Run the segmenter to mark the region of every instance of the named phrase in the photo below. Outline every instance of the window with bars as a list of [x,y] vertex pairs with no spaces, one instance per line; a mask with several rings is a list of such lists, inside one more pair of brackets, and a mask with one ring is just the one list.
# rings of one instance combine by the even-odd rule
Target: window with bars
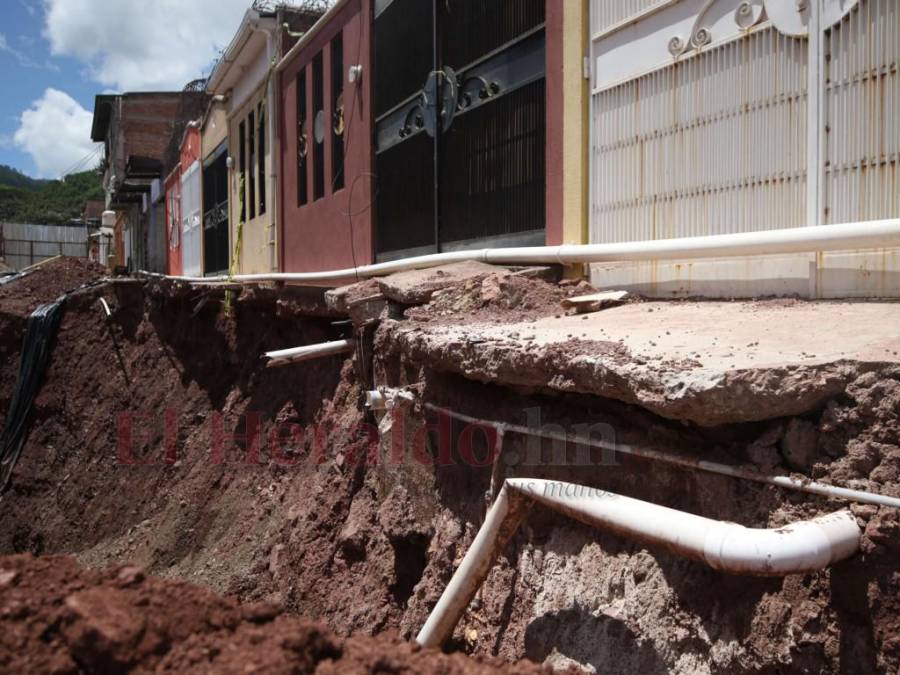
[[238,127],[239,155],[238,178],[239,182],[240,202],[240,222],[245,222],[247,210],[246,199],[244,195],[244,189],[246,181],[246,134],[245,123],[241,122]]
[[307,163],[308,137],[306,125],[307,100],[306,69],[304,68],[297,75],[296,99],[297,115],[297,201],[298,207],[306,204],[308,200],[307,176]]
[[260,102],[258,109],[258,151],[257,155],[259,190],[259,215],[264,215],[266,212],[266,171],[265,162],[266,140],[265,123],[266,119],[265,114],[265,102]]
[[[297,206],[305,206],[345,187],[345,143],[344,76],[345,68],[343,30],[337,32],[325,48],[317,53],[297,72],[295,89],[296,127]],[[329,56],[327,66],[325,61],[326,49]],[[326,78],[329,85],[326,102]],[[326,167],[326,157],[330,158],[330,165]]]
[[313,200],[318,200],[324,196],[324,168],[326,128],[324,105],[323,53],[319,52],[313,60],[313,108],[314,112],[313,131]]
[[257,154],[256,149],[255,118],[254,111],[250,110],[247,121],[248,133],[249,171],[248,182],[248,196],[247,201],[249,205],[249,217],[252,221],[256,216],[256,158]]
[[342,33],[340,32],[332,39],[330,48],[331,66],[332,118],[332,192],[344,188],[344,129],[345,125],[344,112],[343,81],[343,44]]
[[238,171],[239,186],[238,190],[241,201],[240,220],[244,222],[265,214],[267,209],[266,154],[266,122],[265,103],[261,100],[238,125],[239,158]]

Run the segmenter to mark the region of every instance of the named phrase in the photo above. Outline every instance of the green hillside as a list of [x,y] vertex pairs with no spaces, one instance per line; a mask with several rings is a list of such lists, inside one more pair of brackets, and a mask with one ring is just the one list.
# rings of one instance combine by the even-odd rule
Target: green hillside
[[80,215],[85,201],[92,199],[103,199],[103,194],[100,178],[95,170],[68,175],[64,181],[52,180],[35,180],[3,165],[0,169],[0,221],[45,224],[62,224]]
[[0,165],[0,190],[5,187],[12,188],[20,188],[28,190],[38,189],[49,181],[32,178],[9,166],[4,165]]

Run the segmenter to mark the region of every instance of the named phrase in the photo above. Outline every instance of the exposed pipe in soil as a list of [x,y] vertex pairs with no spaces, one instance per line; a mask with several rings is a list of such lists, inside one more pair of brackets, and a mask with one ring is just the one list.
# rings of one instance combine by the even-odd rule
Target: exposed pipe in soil
[[265,367],[276,367],[309,360],[350,352],[355,348],[355,340],[343,339],[335,341],[268,352],[263,355],[270,360]]
[[476,418],[426,402],[426,408],[468,423],[493,427],[499,431],[501,430],[558,441],[583,443],[597,448],[653,460],[694,470],[698,470],[766,484],[792,490],[860,503],[900,508],[900,498],[836,486],[808,479],[782,475],[774,476],[735,466],[696,459],[692,459],[653,449],[621,443],[613,444],[594,439],[535,429],[519,425]]
[[475,539],[416,638],[417,643],[427,647],[439,647],[450,637],[457,623],[482,584],[495,560],[518,527],[531,504],[538,503],[583,523],[647,544],[660,546],[672,553],[704,563],[717,570],[740,575],[777,576],[815,571],[851,556],[858,551],[861,533],[854,516],[848,511],[841,511],[776,529],[756,529],[710,519],[589,487],[539,479],[518,478],[506,480]]
[[[714,258],[733,256],[750,256],[802,252],[880,248],[900,245],[900,219],[884,220],[705,236],[617,243],[501,248],[445,252],[338,270],[300,273],[272,273],[209,277],[176,276],[167,278],[186,281],[235,282],[285,281],[299,283],[323,283],[345,281],[352,278],[380,276],[397,272],[471,260],[502,265],[587,263]],[[145,271],[152,276],[165,276]]]

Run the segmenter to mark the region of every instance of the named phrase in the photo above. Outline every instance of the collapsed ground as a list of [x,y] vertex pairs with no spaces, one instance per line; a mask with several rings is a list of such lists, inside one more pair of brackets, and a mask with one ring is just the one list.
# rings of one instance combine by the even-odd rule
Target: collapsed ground
[[[393,629],[409,640],[420,628],[480,525],[491,469],[455,462],[439,467],[409,456],[402,463],[374,462],[390,453],[390,429],[376,454],[375,420],[360,410],[360,395],[375,384],[412,387],[420,400],[405,414],[407,448],[414,446],[423,421],[436,422],[420,401],[448,406],[460,412],[519,423],[539,409],[542,424],[612,424],[618,440],[781,473],[796,473],[851,487],[900,496],[900,371],[892,354],[860,364],[838,359],[805,388],[781,392],[790,417],[695,418],[657,403],[673,399],[664,387],[654,403],[615,385],[640,367],[652,394],[655,372],[667,373],[663,385],[705,366],[706,352],[657,366],[614,340],[597,340],[570,330],[559,344],[516,327],[494,342],[458,333],[545,321],[601,321],[568,316],[559,301],[591,290],[583,285],[482,270],[438,283],[424,295],[368,282],[329,304],[289,289],[247,289],[226,303],[224,291],[159,282],[121,280],[85,289],[70,298],[22,459],[3,498],[2,553],[73,554],[92,568],[129,562],[160,576],[187,581],[251,602],[274,602],[288,613],[320,619],[339,635],[377,635]],[[822,573],[774,579],[732,577],[535,509],[496,567],[455,633],[452,650],[618,673],[707,672],[891,672],[900,668],[900,524],[893,509],[853,506],[865,532],[861,554]],[[589,485],[746,526],[777,526],[839,508],[838,502],[619,456],[615,465],[518,467],[516,475],[538,474]],[[12,390],[25,317],[35,304],[98,275],[86,269],[78,283],[24,292],[25,277],[2,288],[0,298],[0,412],[5,413]],[[348,312],[360,327],[374,315],[382,320],[365,328],[356,354],[267,370],[260,359],[261,352],[346,336]],[[257,459],[252,447],[216,437],[243,435],[257,418],[264,436],[279,428],[282,443],[261,442]],[[584,391],[586,362],[604,391]],[[820,391],[797,409],[798,392]],[[523,449],[526,439],[511,437],[509,450]],[[98,298],[109,303],[114,315],[106,319]]]

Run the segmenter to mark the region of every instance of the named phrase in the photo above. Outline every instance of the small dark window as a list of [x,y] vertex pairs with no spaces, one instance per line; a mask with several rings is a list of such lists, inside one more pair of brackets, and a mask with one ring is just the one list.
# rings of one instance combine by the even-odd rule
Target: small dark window
[[298,73],[297,82],[296,102],[297,108],[297,196],[298,207],[306,204],[308,200],[307,173],[307,154],[309,143],[306,115],[307,107],[306,67]]
[[255,134],[254,113],[251,109],[247,120],[248,134],[249,163],[248,172],[249,176],[248,187],[249,219],[254,219],[256,215],[256,149]]
[[318,200],[324,196],[324,173],[325,139],[327,135],[327,124],[325,119],[324,104],[323,56],[321,51],[314,57],[313,64],[313,140],[314,144],[313,167],[313,200]]
[[262,215],[266,213],[266,180],[267,182],[265,155],[266,148],[265,103],[261,102],[258,109],[258,163],[259,185],[259,214]]
[[344,140],[345,122],[343,88],[343,50],[342,33],[338,33],[331,43],[331,85],[333,105],[332,134],[332,192],[344,188]]
[[245,125],[242,121],[239,125],[239,142],[238,195],[240,202],[240,222],[246,222],[246,195],[245,191],[246,169]]

